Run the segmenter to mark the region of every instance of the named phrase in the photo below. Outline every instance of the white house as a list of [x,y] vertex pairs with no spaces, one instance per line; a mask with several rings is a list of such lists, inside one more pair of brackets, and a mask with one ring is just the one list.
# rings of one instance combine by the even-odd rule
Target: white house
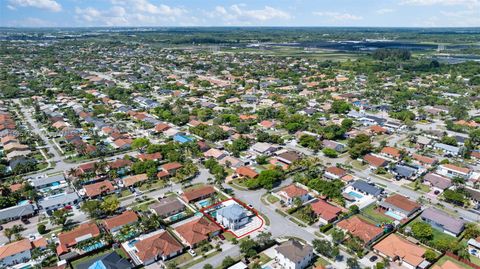
[[216,215],[216,219],[218,223],[227,228],[232,230],[236,230],[246,225],[249,221],[249,217],[247,213],[245,208],[236,203],[222,208],[217,211]]
[[439,174],[450,178],[457,177],[467,179],[470,177],[471,173],[471,169],[457,166],[452,164],[443,164],[439,166],[438,165],[437,172]]
[[279,245],[275,250],[276,254],[276,260],[283,268],[288,269],[303,269],[310,265],[312,261],[313,257],[313,248],[309,245],[305,244],[305,246],[296,240],[291,239]]

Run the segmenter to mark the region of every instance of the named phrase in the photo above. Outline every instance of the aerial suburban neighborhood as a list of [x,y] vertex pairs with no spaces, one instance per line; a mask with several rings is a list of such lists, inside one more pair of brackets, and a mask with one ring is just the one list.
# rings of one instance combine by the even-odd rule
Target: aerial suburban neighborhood
[[[0,268],[20,269],[35,268],[66,269],[190,268],[195,269],[314,269],[338,268],[479,269],[480,265],[480,32],[477,28],[398,28],[182,27],[18,28],[5,25],[0,33]],[[8,13],[55,3],[59,9],[63,1],[8,1]],[[149,4],[151,8],[169,8],[146,1],[135,1]],[[112,1],[117,9],[123,1]]]

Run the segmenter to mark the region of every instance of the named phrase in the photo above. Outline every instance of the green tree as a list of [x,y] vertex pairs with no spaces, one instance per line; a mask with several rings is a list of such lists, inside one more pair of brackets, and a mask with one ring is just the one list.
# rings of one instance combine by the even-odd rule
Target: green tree
[[101,204],[100,208],[108,214],[111,215],[117,210],[120,204],[120,202],[116,196],[112,195],[109,195],[111,196],[106,197]]
[[44,224],[39,224],[37,228],[38,232],[43,235],[44,234],[47,232],[46,227]]
[[235,264],[235,260],[229,256],[226,256],[222,262],[221,268],[225,269]]
[[332,158],[336,158],[338,157],[338,153],[333,149],[329,148],[324,148],[322,151],[326,156]]
[[131,146],[133,147],[131,148],[137,149],[144,148],[151,144],[150,143],[149,139],[141,137],[133,140]]
[[411,226],[414,237],[422,241],[422,242],[426,242],[431,239],[432,239],[433,235],[433,231],[431,226],[428,224],[424,222],[416,222]]
[[336,228],[334,228],[331,234],[332,238],[334,242],[334,243],[339,244],[342,242],[345,237],[345,233],[343,231]]
[[437,254],[433,251],[429,249],[425,252],[424,256],[427,261],[432,262],[436,260],[437,256]]
[[103,210],[101,208],[101,202],[97,200],[86,200],[88,201],[84,201],[80,209],[84,212],[88,214],[90,218],[95,219],[93,218],[97,218],[103,214]]
[[352,257],[347,259],[347,265],[349,269],[356,269],[360,268],[358,261],[356,258],[355,258]]
[[67,224],[70,214],[68,210],[64,209],[58,209],[53,212],[50,218],[50,221],[52,225],[59,225],[63,227]]
[[246,239],[241,241],[239,246],[240,248],[241,253],[242,253],[246,256],[244,257],[250,258],[256,255],[257,255],[257,251],[258,245],[255,241],[249,238]]
[[344,114],[350,111],[350,106],[346,101],[340,100],[334,100],[331,107],[330,112],[338,114]]

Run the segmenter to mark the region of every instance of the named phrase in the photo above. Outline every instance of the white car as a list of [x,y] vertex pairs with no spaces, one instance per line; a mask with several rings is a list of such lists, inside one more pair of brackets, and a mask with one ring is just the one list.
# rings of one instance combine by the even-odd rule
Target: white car
[[194,257],[197,255],[195,251],[193,249],[189,249],[188,251],[191,256]]

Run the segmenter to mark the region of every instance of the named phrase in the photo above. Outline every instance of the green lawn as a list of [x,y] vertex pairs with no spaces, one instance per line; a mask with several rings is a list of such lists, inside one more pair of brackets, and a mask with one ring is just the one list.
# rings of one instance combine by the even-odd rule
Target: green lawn
[[191,256],[188,252],[186,252],[172,259],[167,262],[166,263],[167,267],[170,264],[174,264],[178,266],[179,265],[189,261],[193,260],[192,254]]
[[139,188],[142,191],[146,191],[154,189],[159,189],[164,187],[165,186],[165,182],[161,180],[156,180],[156,181],[151,183],[149,182],[141,185]]
[[[427,185],[423,184],[419,184],[418,186],[420,191],[423,192],[427,193],[430,192],[430,188]],[[406,188],[407,187],[414,190],[416,189],[415,185],[416,183],[414,182],[410,182],[412,183],[406,184]]]
[[443,265],[446,261],[450,261],[458,265],[462,268],[467,269],[475,269],[471,267],[452,258],[447,256],[443,256],[442,258],[437,261],[436,265]]
[[479,266],[480,266],[480,258],[475,257],[477,256],[470,255],[470,262],[471,262]]
[[331,264],[326,260],[323,258],[319,256],[317,256],[315,263],[314,262],[315,267],[321,266],[325,267]]
[[279,201],[280,199],[277,197],[271,194],[270,193],[267,197],[267,201],[272,204],[273,204]]
[[[432,227],[433,238],[429,241],[432,242],[436,240],[441,239],[448,241],[457,241],[457,238],[442,232]],[[414,220],[412,221],[407,225],[410,227],[416,222],[423,222],[420,217],[418,217]]]
[[356,160],[354,160],[349,164],[353,167],[358,170],[363,170],[367,167],[366,165],[362,165],[362,163]]
[[393,220],[387,216],[382,213],[375,210],[376,204],[372,204],[367,207],[361,210],[361,214],[367,218],[376,222],[376,224],[383,223],[389,223],[393,222]]

